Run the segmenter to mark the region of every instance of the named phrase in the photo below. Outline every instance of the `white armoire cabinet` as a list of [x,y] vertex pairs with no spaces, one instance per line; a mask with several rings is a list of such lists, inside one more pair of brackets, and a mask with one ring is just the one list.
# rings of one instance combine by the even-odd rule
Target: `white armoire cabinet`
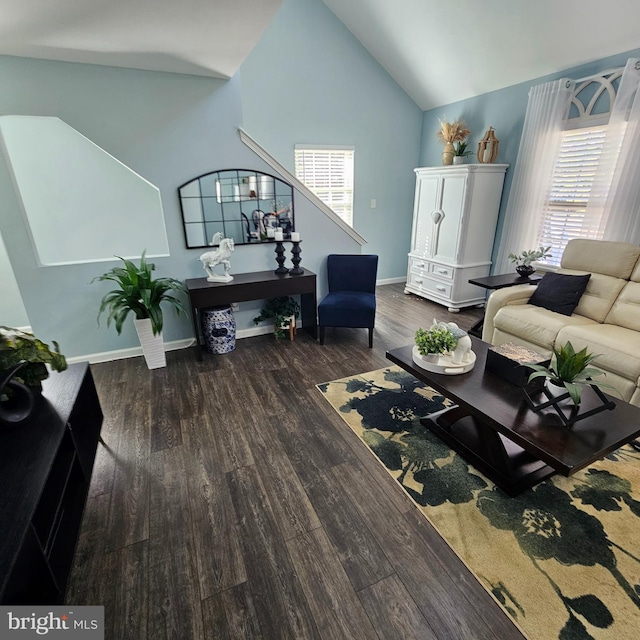
[[488,276],[491,264],[491,257],[505,174],[508,164],[464,164],[415,169],[416,181],[412,234],[405,293],[413,293],[446,306],[453,312],[465,307],[485,303],[485,290],[467,282],[472,278]]

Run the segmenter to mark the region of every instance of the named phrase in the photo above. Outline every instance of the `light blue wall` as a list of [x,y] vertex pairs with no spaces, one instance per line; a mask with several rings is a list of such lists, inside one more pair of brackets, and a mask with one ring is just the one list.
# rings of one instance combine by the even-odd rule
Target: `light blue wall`
[[[320,0],[286,0],[255,51],[231,81],[173,74],[0,56],[0,114],[57,116],[160,188],[171,256],[155,259],[158,275],[186,278],[203,276],[197,250],[185,250],[177,187],[197,175],[222,168],[251,168],[269,172],[273,171],[240,142],[237,129],[240,125],[287,167],[291,167],[294,142],[354,144],[356,148],[356,228],[369,242],[362,251],[380,254],[380,279],[404,275],[411,223],[414,176],[412,170],[419,160],[421,112]],[[6,166],[0,160],[0,227],[34,333],[46,341],[57,340],[67,357],[105,352],[139,345],[132,322],[128,323],[121,337],[95,320],[100,299],[109,288],[107,283],[90,284],[93,277],[114,266],[115,262],[38,268]],[[358,253],[361,247],[301,196],[296,197],[296,225],[304,239],[301,265],[319,273],[319,295],[326,293],[324,259],[329,252]],[[276,268],[272,247],[239,246],[232,256],[232,274]],[[165,313],[165,341],[191,337],[190,319]],[[236,317],[239,329],[250,328],[261,303],[243,303]],[[369,209],[370,198],[377,198],[377,209]]]
[[[355,145],[355,180],[354,227],[367,241],[361,251],[379,255],[379,279],[405,276],[411,228],[415,179],[414,168],[418,166],[422,113],[416,105],[326,6],[321,0],[284,0],[282,7],[258,44],[241,67],[244,129],[293,173],[294,147],[296,143]],[[370,209],[370,199],[377,199],[377,208]],[[334,249],[327,245],[327,253]]]
[[640,57],[640,48],[580,66],[571,68],[558,73],[535,79],[497,91],[485,94],[424,112],[423,119],[420,161],[421,166],[441,165],[442,144],[437,141],[435,135],[439,125],[438,118],[450,120],[461,119],[465,120],[472,132],[470,139],[470,148],[475,153],[467,159],[474,162],[478,143],[490,125],[494,127],[496,136],[499,140],[499,154],[497,162],[508,163],[511,167],[507,170],[494,248],[494,259],[498,249],[521,135],[528,98],[528,93],[531,86],[563,77],[578,79],[612,68],[624,66],[628,57]]
[[28,316],[21,297],[19,289],[2,237],[0,235],[0,324],[4,326],[17,327],[25,327],[29,325]]

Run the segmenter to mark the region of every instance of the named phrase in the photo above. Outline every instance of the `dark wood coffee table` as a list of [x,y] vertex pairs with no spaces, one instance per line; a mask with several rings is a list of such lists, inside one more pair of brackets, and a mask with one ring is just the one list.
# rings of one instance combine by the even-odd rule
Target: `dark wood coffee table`
[[[473,348],[477,358],[474,370],[462,375],[443,375],[426,371],[414,363],[412,357],[412,345],[387,351],[387,358],[455,403],[452,408],[422,419],[422,423],[508,494],[513,497],[557,472],[567,476],[572,474],[640,436],[640,408],[614,398],[616,405],[615,410],[603,412],[576,422],[571,428],[565,428],[553,408],[535,413],[526,405],[522,389],[485,369],[486,353],[491,345],[472,337]],[[582,403],[586,411],[600,402],[590,390],[584,390]]]

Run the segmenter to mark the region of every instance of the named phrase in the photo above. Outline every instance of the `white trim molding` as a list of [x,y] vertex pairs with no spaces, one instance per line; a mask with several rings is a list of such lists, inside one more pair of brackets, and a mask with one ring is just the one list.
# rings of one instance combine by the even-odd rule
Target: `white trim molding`
[[367,241],[351,227],[347,224],[338,216],[309,189],[298,179],[273,157],[266,150],[241,128],[238,129],[241,141],[284,178],[300,193],[308,199],[312,204],[360,245],[364,245]]

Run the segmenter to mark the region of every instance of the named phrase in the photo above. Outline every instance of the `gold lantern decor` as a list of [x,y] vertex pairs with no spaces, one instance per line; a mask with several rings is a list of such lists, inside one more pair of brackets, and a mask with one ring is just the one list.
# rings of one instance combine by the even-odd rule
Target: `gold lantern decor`
[[[489,128],[478,145],[477,158],[479,163],[491,163],[495,162],[498,156],[499,141],[495,136],[493,127],[489,127]],[[489,146],[489,151],[488,158],[484,157],[487,150],[487,146]]]

